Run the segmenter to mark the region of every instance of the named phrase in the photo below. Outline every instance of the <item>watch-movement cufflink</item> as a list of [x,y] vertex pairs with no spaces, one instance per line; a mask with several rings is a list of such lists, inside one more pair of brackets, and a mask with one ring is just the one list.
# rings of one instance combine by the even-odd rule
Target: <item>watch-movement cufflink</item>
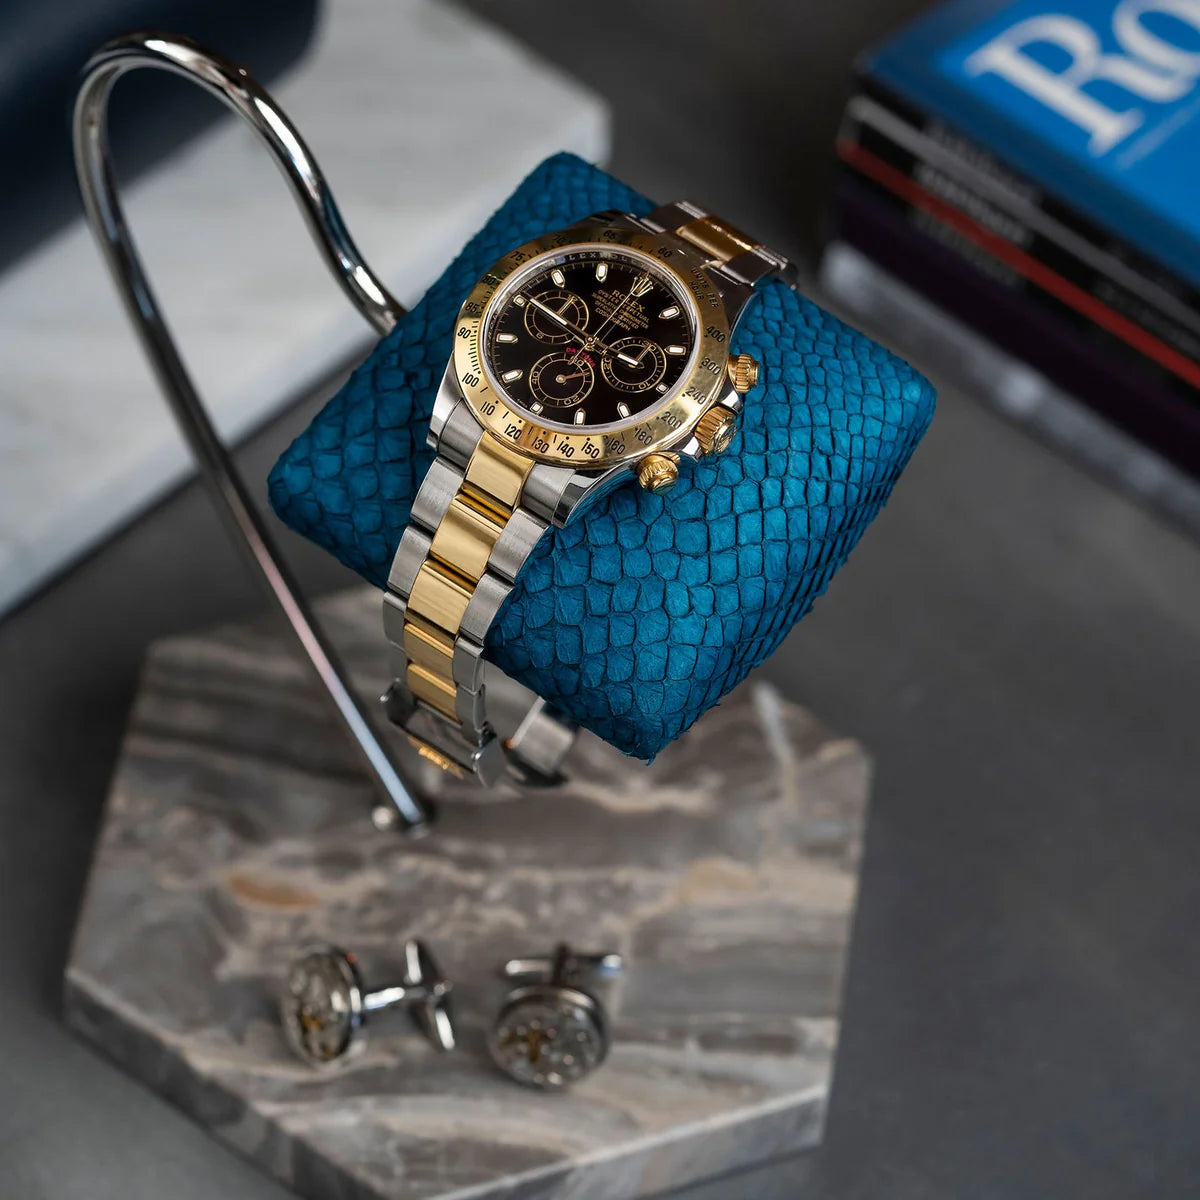
[[551,957],[509,960],[502,968],[504,978],[521,984],[508,993],[491,1030],[488,1045],[494,1062],[509,1076],[523,1085],[548,1090],[561,1089],[585,1076],[601,1064],[609,1052],[612,1038],[608,1018],[598,998],[580,985],[586,980],[609,980],[621,972],[623,964],[619,953],[579,955],[561,943]]
[[287,1044],[299,1058],[314,1068],[328,1066],[361,1049],[365,1043],[367,1016],[389,1008],[406,1006],[415,1025],[439,1050],[448,1051],[456,1045],[449,1001],[451,985],[442,974],[425,943],[412,938],[405,943],[403,979],[396,984],[367,992],[355,956],[331,945],[313,947],[291,966],[280,999],[281,1021]]

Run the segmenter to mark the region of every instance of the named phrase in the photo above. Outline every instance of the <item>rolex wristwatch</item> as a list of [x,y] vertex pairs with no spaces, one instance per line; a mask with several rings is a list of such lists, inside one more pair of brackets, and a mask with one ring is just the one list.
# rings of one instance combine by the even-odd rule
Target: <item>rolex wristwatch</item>
[[743,398],[758,382],[759,366],[749,355],[730,355],[730,335],[759,281],[788,271],[787,260],[692,203],[679,201],[641,217],[619,212],[602,212],[513,249],[481,277],[462,306],[455,326],[454,348],[434,405],[428,441],[437,455],[413,502],[411,516],[392,563],[383,605],[385,633],[392,650],[394,681],[384,698],[387,713],[424,757],[459,776],[473,774],[489,786],[506,775],[526,784],[556,782],[577,728],[565,715],[539,698],[510,738],[499,739],[488,720],[482,653],[489,628],[530,553],[551,525],[562,527],[614,488],[635,483],[650,491],[666,491],[678,477],[681,460],[724,452],[734,435]]

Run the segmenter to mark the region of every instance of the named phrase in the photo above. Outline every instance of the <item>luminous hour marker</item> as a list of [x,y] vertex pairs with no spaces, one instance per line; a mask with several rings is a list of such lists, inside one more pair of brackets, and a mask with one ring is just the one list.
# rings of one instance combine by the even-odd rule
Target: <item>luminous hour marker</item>
[[685,347],[681,345],[668,345],[665,349],[668,354],[675,355],[682,355],[686,353]]
[[680,307],[673,305],[662,310],[658,316],[662,319],[670,319],[678,316],[680,312]]
[[530,411],[535,414],[541,413],[543,410],[543,404],[536,402],[530,403]]
[[624,418],[628,418],[630,415],[630,411],[627,405],[623,402],[619,402],[617,408],[619,415]]
[[656,390],[661,393],[665,393],[667,390],[667,385],[664,383],[658,383]]
[[556,286],[563,287],[566,281],[564,273],[560,269],[556,268],[551,273],[551,277]]
[[518,368],[514,368],[503,373],[502,378],[504,382],[513,382],[521,377],[523,373],[522,369]]
[[582,409],[577,410],[574,419],[574,423],[578,425],[584,424],[586,420],[586,415],[585,410],[581,408]]
[[517,335],[512,333],[499,333],[497,336],[497,341],[503,343],[514,343],[518,341]]
[[522,295],[518,294],[513,297],[513,304],[517,306],[524,306],[526,303],[526,298]]
[[595,275],[597,281],[603,282],[606,278],[608,271],[608,265],[604,262],[600,262],[596,264]]

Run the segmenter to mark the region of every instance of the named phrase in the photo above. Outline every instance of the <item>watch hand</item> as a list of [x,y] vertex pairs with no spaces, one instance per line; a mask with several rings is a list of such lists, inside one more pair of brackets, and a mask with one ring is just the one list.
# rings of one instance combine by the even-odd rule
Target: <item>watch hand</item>
[[[638,368],[646,351],[645,347],[637,359],[622,352],[615,352],[607,345],[599,340],[597,334],[590,334],[567,320],[561,314],[531,295],[527,301],[534,307],[549,316],[570,333],[581,340],[585,348],[594,348],[606,353],[614,353],[619,360],[632,367]],[[601,326],[608,324],[620,311],[624,304],[633,297],[633,292],[639,284],[635,281],[634,288],[617,306]],[[569,299],[564,305],[564,309],[570,305]]]
[[644,345],[640,354],[635,358],[623,352],[617,351],[609,351],[615,353],[616,358],[629,366],[637,369],[641,368],[644,357],[650,348],[649,344]]
[[[532,306],[548,315],[565,329],[581,341],[584,349],[597,349],[605,353],[613,353],[612,348],[597,339],[595,335],[591,335],[579,327],[568,321],[559,313],[530,295],[527,302]],[[618,352],[617,356],[631,365],[638,365],[634,360]]]
[[562,316],[560,312],[553,309],[548,306],[534,297],[530,296],[527,300],[533,307],[546,314],[563,326],[570,328],[570,323]]
[[529,304],[550,317],[560,325],[582,341],[586,343],[590,336],[583,330],[565,319],[561,314],[530,295],[528,299]]

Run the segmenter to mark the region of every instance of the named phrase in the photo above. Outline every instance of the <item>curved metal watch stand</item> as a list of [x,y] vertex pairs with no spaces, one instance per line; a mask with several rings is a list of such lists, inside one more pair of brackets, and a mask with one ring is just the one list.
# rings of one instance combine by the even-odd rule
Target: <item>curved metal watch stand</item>
[[321,631],[211,421],[183,363],[148,280],[123,215],[107,137],[107,106],[114,83],[126,72],[140,68],[160,68],[195,83],[246,120],[263,141],[285,177],[322,257],[355,308],[378,334],[388,333],[405,311],[363,261],[348,232],[319,167],[295,127],[248,72],[180,37],[137,32],[114,40],[97,52],[85,66],[76,100],[73,129],[75,161],[87,217],[163,393],[195,457],[206,486],[239,545],[243,547],[298,640],[386,805],[376,809],[377,824],[403,827],[412,833],[426,830],[432,814],[407,783],[400,767],[350,686],[346,670]]

